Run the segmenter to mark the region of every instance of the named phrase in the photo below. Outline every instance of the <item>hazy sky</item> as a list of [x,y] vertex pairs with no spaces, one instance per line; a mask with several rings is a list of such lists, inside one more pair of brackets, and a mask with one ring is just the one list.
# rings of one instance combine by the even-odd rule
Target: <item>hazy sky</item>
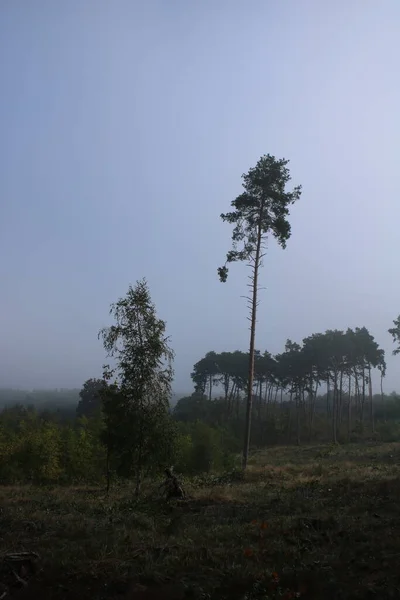
[[391,358],[392,342],[387,330],[400,312],[399,246],[400,190],[400,0],[202,0],[116,1],[102,0],[1,0],[0,11],[0,386],[80,386],[86,378],[100,375],[105,356],[96,332],[109,323],[108,308],[138,279],[146,276],[160,317],[165,318],[176,356],[176,391],[189,390],[191,366],[208,350],[247,350],[246,267],[233,265],[226,285],[220,284],[216,272],[230,245],[230,228],[218,218],[241,189],[241,175],[265,153],[290,159],[293,184],[303,184],[303,196],[291,213],[292,235],[285,252],[271,242],[263,273],[256,347],[280,353],[288,336],[297,342],[313,332],[366,325],[388,354],[387,392],[400,387],[400,358]]

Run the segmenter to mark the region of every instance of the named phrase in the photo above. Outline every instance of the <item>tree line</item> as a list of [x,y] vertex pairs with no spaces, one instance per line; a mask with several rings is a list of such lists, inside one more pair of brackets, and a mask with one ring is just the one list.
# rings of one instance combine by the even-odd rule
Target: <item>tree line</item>
[[17,405],[31,406],[36,408],[41,411],[51,411],[58,410],[63,414],[71,416],[74,412],[79,399],[79,389],[46,389],[44,390],[38,389],[31,391],[16,389],[0,388],[0,409]]
[[[338,424],[347,418],[348,437],[350,438],[353,418],[358,419],[362,425],[365,421],[367,401],[369,398],[369,414],[372,431],[374,431],[374,414],[372,398],[372,377],[373,369],[378,369],[380,375],[381,387],[383,396],[382,381],[386,371],[385,355],[384,350],[380,348],[366,327],[345,330],[329,330],[324,333],[316,333],[304,339],[301,345],[288,339],[285,345],[285,351],[273,357],[267,350],[263,353],[257,349],[254,353],[254,372],[252,384],[252,404],[257,406],[257,412],[260,416],[263,406],[276,405],[279,400],[281,405],[283,400],[295,403],[298,428],[298,435],[300,439],[300,419],[305,420],[308,424],[308,435],[312,438],[318,392],[325,386],[327,414],[331,421],[332,433],[332,441],[336,443]],[[196,392],[207,393],[210,401],[215,388],[222,389],[225,406],[226,419],[231,416],[241,397],[248,390],[248,372],[249,354],[240,351],[216,353],[211,351],[196,363],[191,375]]]

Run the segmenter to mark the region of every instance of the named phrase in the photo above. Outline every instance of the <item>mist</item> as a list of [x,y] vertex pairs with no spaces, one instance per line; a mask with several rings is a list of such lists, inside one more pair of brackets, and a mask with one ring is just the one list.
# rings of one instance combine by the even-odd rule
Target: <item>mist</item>
[[79,388],[87,378],[100,376],[106,357],[96,333],[110,323],[109,308],[136,280],[146,276],[159,316],[164,319],[176,353],[174,391],[192,390],[190,375],[193,366],[207,351],[248,351],[247,271],[245,265],[233,265],[228,283],[221,285],[216,272],[230,245],[231,229],[218,217],[241,190],[241,177],[265,152],[289,159],[293,184],[303,185],[303,195],[291,212],[292,235],[284,252],[271,239],[262,273],[256,347],[274,354],[282,352],[287,338],[299,342],[308,335],[329,329],[366,326],[387,355],[386,392],[400,388],[398,358],[390,356],[394,345],[387,330],[400,312],[397,249],[399,171],[398,164],[400,86],[398,80],[400,4],[396,1],[354,0],[350,3],[288,0],[284,3],[223,1],[194,3],[74,1],[62,4],[41,0],[0,5],[1,93],[0,192],[0,308],[0,387],[41,388]]

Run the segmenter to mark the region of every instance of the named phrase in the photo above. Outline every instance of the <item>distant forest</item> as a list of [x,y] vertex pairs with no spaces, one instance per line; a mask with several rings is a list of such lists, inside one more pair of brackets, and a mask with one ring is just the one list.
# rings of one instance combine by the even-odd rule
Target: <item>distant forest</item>
[[18,389],[0,388],[0,408],[11,407],[17,405],[25,406],[27,407],[31,406],[43,411],[50,410],[48,411],[67,410],[72,414],[75,413],[79,399],[80,389],[48,389],[42,390],[40,389],[29,391]]
[[[31,406],[41,411],[59,411],[66,414],[75,415],[80,398],[80,388],[36,389],[29,391],[19,389],[7,388],[0,388],[0,410],[8,407],[12,407],[18,405],[27,407]],[[173,406],[185,394],[172,394],[171,405]]]

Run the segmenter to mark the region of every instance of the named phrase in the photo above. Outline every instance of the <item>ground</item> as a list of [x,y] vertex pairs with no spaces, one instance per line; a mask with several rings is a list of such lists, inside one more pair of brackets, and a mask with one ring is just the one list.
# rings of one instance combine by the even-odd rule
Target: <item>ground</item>
[[7,585],[5,598],[77,599],[90,600],[231,599],[313,598],[328,600],[335,599],[400,598],[400,444],[372,444],[326,447],[275,448],[253,455],[245,478],[227,476],[221,480],[210,478],[186,484],[188,499],[167,504],[157,496],[157,484],[149,484],[140,502],[136,503],[130,487],[115,488],[108,498],[102,489],[83,487],[66,488],[0,487],[0,550],[3,555],[10,552],[33,551],[39,554],[36,573],[31,574],[28,567],[21,567],[19,583],[4,563],[0,571],[0,580]]

